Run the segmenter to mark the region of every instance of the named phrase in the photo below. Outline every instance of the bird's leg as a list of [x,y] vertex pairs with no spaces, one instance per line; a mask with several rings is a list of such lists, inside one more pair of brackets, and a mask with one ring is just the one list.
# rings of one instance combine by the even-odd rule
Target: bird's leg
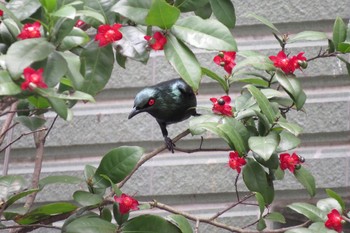
[[161,129],[162,133],[162,134],[164,138],[165,143],[169,151],[172,151],[170,152],[174,153],[174,149],[175,145],[172,141],[168,136],[168,132],[166,128],[166,123],[162,122],[159,122],[157,121]]

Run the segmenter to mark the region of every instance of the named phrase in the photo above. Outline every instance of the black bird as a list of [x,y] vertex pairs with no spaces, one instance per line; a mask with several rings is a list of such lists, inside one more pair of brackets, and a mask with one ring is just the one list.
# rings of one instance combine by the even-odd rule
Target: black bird
[[168,124],[176,123],[184,120],[192,116],[198,115],[196,112],[196,106],[197,104],[196,97],[191,87],[181,79],[175,79],[163,82],[156,85],[144,88],[135,97],[133,109],[127,118],[130,119],[139,113],[146,112],[154,117],[160,126],[167,148],[174,154],[174,144],[168,136],[168,132],[166,128]]

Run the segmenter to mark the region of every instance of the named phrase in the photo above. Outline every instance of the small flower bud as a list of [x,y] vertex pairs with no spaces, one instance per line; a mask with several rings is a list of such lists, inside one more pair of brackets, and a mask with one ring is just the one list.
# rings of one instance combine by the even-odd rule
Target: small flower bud
[[218,54],[219,57],[223,58],[224,56],[224,54],[221,50]]
[[225,106],[225,101],[221,98],[219,99],[217,100],[219,101],[217,101],[219,105],[223,106],[224,104]]
[[303,163],[305,162],[305,158],[304,157],[299,155],[299,160],[302,164]]
[[306,69],[308,66],[308,62],[303,60],[298,60],[298,64],[299,64],[301,68]]
[[221,61],[220,64],[220,66],[224,67],[226,64],[224,61]]

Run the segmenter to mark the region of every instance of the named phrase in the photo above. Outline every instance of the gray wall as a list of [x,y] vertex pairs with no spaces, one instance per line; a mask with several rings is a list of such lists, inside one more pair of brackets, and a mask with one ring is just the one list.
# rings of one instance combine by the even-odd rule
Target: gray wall
[[[43,172],[43,176],[54,173],[82,176],[85,164],[97,165],[102,155],[114,147],[122,145],[137,145],[145,147],[147,152],[163,143],[159,127],[151,117],[145,114],[136,116],[131,120],[127,120],[127,116],[132,107],[134,94],[144,86],[177,77],[175,72],[164,58],[163,53],[154,53],[146,66],[129,60],[126,71],[117,66],[106,89],[97,96],[97,103],[78,104],[74,109],[74,119],[70,122],[58,121],[48,138]],[[297,72],[308,96],[304,112],[291,112],[288,117],[301,125],[305,130],[301,137],[302,145],[296,151],[307,159],[305,165],[316,178],[318,191],[317,199],[324,196],[324,188],[332,188],[342,194],[349,194],[350,138],[350,79],[346,74],[346,68],[335,59],[320,59],[309,64],[309,68],[302,72]],[[235,198],[233,183],[237,172],[230,170],[227,164],[228,152],[186,154],[178,152],[172,154],[165,152],[146,163],[124,187],[123,192],[136,195],[139,200],[158,200],[190,212],[207,216],[216,212]],[[350,0],[333,0],[313,1],[298,0],[290,1],[277,0],[263,1],[242,1],[234,0],[237,16],[237,26],[233,31],[240,50],[255,50],[264,54],[275,55],[279,49],[278,44],[265,26],[259,25],[256,20],[245,17],[249,11],[267,17],[282,31],[290,34],[305,30],[313,30],[331,32],[335,17],[340,16],[348,22],[350,15]],[[29,177],[33,170],[33,160],[34,154],[32,138],[28,137],[20,140],[14,147],[11,159],[10,174],[24,174]],[[293,200],[309,200],[306,191],[288,174],[283,182],[276,182],[276,209]],[[244,206],[225,214],[222,221],[243,226],[256,219],[258,213],[256,208]],[[71,200],[72,193],[77,187],[71,186],[64,191],[61,186],[46,188],[38,198],[41,202],[61,200]],[[210,107],[209,97],[223,95],[216,84],[212,84],[208,78],[204,78],[198,97],[199,106]],[[326,42],[298,42],[289,47],[292,53],[306,51],[306,57],[315,56],[321,46],[326,47]],[[215,53],[196,50],[198,58],[203,65],[223,74],[223,70],[212,62]],[[178,143],[176,147],[197,148],[200,142],[199,137],[188,137]],[[205,136],[204,146],[209,148],[224,145],[222,141],[209,134]],[[189,125],[188,121],[169,127],[169,136],[175,136]],[[215,230],[205,225],[201,225],[202,232],[227,232],[222,230]],[[231,94],[235,96],[240,87],[232,87]],[[240,179],[239,190],[246,191]]]

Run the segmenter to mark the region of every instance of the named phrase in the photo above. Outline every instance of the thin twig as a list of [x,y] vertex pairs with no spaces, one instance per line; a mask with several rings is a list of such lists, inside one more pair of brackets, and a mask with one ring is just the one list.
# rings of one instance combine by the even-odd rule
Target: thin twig
[[173,149],[176,151],[178,151],[186,153],[190,153],[201,152],[199,151],[204,152],[210,152],[225,151],[229,151],[233,149],[227,148],[206,148],[208,149],[203,148],[189,149],[185,149],[176,147],[176,148]]
[[1,229],[9,229],[26,228],[44,228],[57,229],[61,230],[62,228],[60,227],[48,225],[42,224],[34,224],[30,225],[21,225],[5,226],[0,228]]
[[238,203],[240,200],[238,189],[238,179],[240,174],[239,172],[236,176],[234,184],[235,188],[235,190]]
[[[146,162],[167,148],[165,144],[160,147],[157,148],[151,152],[143,156],[138,162],[134,168],[127,177],[123,178],[125,179],[119,183],[118,184],[118,188],[121,188],[140,167]],[[172,138],[172,142],[176,142],[182,138],[186,136],[190,133],[189,128],[178,135],[173,139]]]
[[[15,112],[13,112],[9,114],[6,119],[0,133],[0,146],[3,142],[6,134],[7,131],[8,133],[8,130],[13,119],[15,114]],[[15,111],[17,107],[18,102],[17,101],[13,103],[12,104],[10,110],[11,111]]]
[[224,209],[220,211],[210,218],[208,219],[213,220],[215,220],[216,219],[223,214],[233,208],[242,203],[246,200],[250,198],[256,194],[252,193],[250,194],[249,194],[242,198],[241,201],[236,202],[231,204],[231,205]]
[[44,142],[45,142],[47,137],[51,131],[53,127],[56,122],[56,121],[58,118],[58,113],[53,120],[53,121],[48,129],[48,130],[45,136],[44,137]]

